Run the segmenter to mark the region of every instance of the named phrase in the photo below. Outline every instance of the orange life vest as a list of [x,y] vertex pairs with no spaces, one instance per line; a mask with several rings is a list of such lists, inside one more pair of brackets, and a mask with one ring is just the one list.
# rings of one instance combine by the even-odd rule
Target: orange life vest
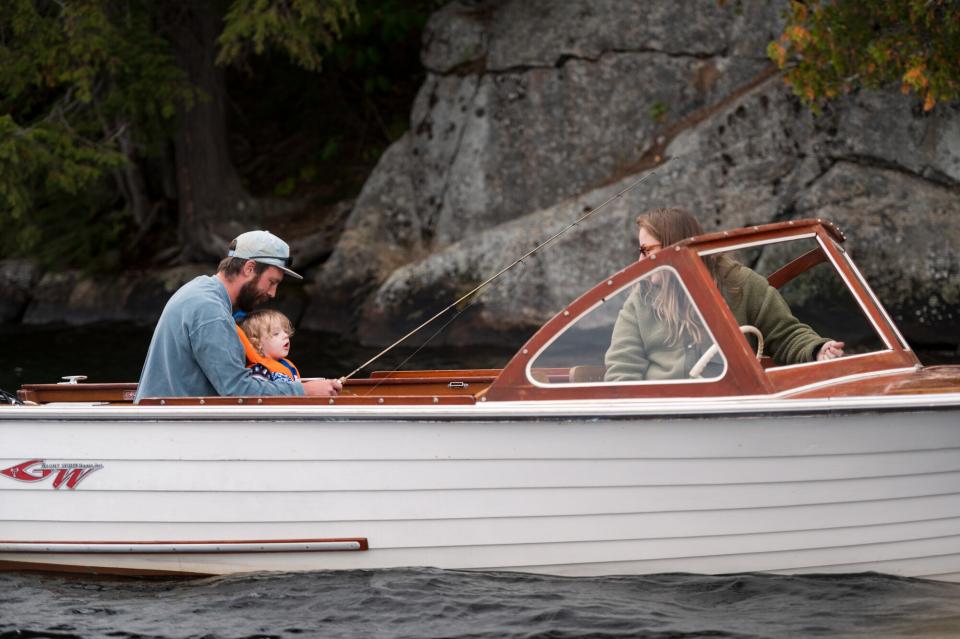
[[282,362],[261,355],[254,347],[247,336],[238,324],[236,327],[239,338],[244,348],[248,368],[257,364],[261,365],[271,372],[283,374],[289,378],[292,374],[294,380],[299,379],[300,375],[298,369],[290,360],[286,359]]

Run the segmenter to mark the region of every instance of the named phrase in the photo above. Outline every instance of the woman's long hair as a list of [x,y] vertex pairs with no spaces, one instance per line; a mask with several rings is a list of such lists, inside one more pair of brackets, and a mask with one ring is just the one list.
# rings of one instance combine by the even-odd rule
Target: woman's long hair
[[[701,343],[707,337],[702,321],[679,284],[669,280],[658,286],[646,286],[642,292],[644,299],[650,303],[658,318],[666,324],[670,337],[667,343],[671,346],[678,345],[685,334],[693,343]],[[664,247],[703,233],[701,225],[693,215],[685,210],[676,208],[655,208],[640,214],[636,221],[639,229],[645,229]],[[718,288],[728,274],[741,265],[725,255],[711,255],[702,257]]]

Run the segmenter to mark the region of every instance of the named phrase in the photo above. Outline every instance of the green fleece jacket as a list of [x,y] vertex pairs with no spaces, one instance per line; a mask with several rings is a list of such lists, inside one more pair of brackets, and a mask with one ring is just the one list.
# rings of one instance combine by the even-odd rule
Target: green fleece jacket
[[[630,294],[619,314],[614,327],[610,346],[605,355],[606,372],[604,381],[683,379],[688,377],[690,369],[711,343],[695,344],[681,338],[677,344],[669,345],[669,333],[665,323],[659,319],[638,288]],[[765,350],[778,364],[793,364],[814,360],[820,346],[830,340],[818,335],[811,327],[798,321],[778,291],[767,283],[764,277],[742,265],[731,270],[723,281],[721,291],[738,323],[756,326],[764,336]],[[712,376],[709,366],[702,377]],[[715,368],[714,376],[720,371]]]

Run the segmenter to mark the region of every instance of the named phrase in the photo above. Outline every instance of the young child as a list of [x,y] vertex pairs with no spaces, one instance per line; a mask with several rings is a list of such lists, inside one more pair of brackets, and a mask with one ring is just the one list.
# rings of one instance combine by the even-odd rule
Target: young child
[[246,352],[247,367],[251,369],[254,376],[272,380],[292,382],[300,378],[299,372],[295,365],[286,358],[289,352],[290,338],[294,332],[291,322],[285,315],[278,311],[270,309],[252,311],[243,318],[238,331]]

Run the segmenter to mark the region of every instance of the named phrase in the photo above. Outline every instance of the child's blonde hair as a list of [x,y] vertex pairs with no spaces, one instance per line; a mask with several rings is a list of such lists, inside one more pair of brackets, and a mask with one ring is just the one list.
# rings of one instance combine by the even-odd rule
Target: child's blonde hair
[[241,322],[241,327],[251,343],[261,355],[264,355],[262,348],[262,339],[271,329],[274,325],[278,325],[291,337],[294,333],[294,329],[290,320],[282,312],[271,309],[262,309],[247,314]]

